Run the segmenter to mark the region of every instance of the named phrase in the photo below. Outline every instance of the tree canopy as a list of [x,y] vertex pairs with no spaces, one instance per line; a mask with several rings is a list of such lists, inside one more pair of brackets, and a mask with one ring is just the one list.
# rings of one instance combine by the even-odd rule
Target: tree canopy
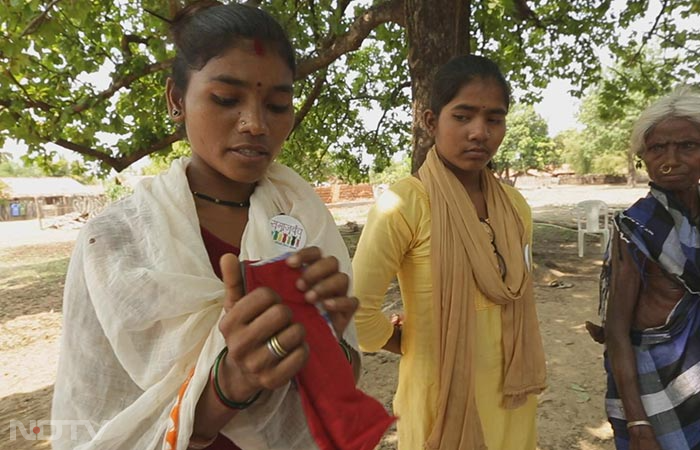
[[[643,56],[644,64],[637,66],[616,65],[605,71],[600,82],[589,89],[583,99],[578,116],[579,121],[583,126],[582,130],[570,130],[555,140],[563,153],[563,160],[569,162],[577,173],[583,174],[588,173],[627,175],[630,183],[634,183],[637,162],[628,150],[632,127],[644,108],[659,97],[674,88],[677,80],[663,72],[643,83],[648,74],[644,72],[651,67],[663,67],[663,58],[656,52],[648,56]],[[694,77],[690,76],[685,84],[692,84]]]
[[559,155],[553,141],[549,137],[546,121],[529,105],[518,104],[509,112],[507,126],[507,133],[498,151],[493,160],[496,170],[502,178],[510,178],[513,172],[523,172],[529,169],[546,170],[556,165],[559,161]]
[[[619,33],[651,8],[646,0],[597,0],[372,0],[250,1],[278,17],[298,49],[296,125],[281,158],[310,180],[322,180],[332,174],[349,182],[367,178],[370,168],[363,163],[362,154],[373,155],[374,172],[389,166],[393,152],[413,150],[415,168],[431,144],[418,120],[411,115],[426,108],[430,80],[436,66],[458,53],[474,52],[496,59],[523,102],[533,101],[552,76],[571,80],[579,96],[586,88],[601,81],[601,64],[596,52],[608,44],[620,67],[639,67],[639,78],[618,80],[602,93],[608,103],[623,105],[626,82],[649,94],[661,89],[657,78],[679,81],[698,74],[700,31],[680,28],[677,21],[700,15],[700,4],[693,0],[661,0],[649,26],[630,32],[628,40],[618,40]],[[164,85],[174,53],[164,21],[145,10],[170,18],[182,5],[178,0],[4,0],[0,13],[0,64],[0,145],[10,137],[28,144],[28,159],[46,163],[47,142],[80,154],[85,162],[92,162],[103,174],[112,169],[120,171],[148,155],[168,153],[181,136],[165,114]],[[644,56],[651,48],[661,55],[651,64]],[[375,120],[366,124],[367,110],[379,111]]]

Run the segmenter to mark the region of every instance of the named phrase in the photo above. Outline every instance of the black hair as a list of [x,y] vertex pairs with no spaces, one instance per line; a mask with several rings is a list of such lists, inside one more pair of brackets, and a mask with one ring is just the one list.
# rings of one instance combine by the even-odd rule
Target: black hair
[[190,70],[199,70],[206,65],[208,61],[222,54],[240,39],[257,39],[270,45],[287,63],[293,74],[296,70],[294,50],[287,35],[278,22],[268,13],[258,8],[242,4],[234,3],[224,5],[214,0],[199,0],[181,10],[170,23],[171,32],[176,48],[176,55],[172,68],[172,76],[175,86],[184,92],[187,87]]
[[502,89],[506,110],[510,105],[510,88],[505,78],[497,65],[486,57],[474,55],[466,55],[455,57],[440,67],[436,73],[432,85],[430,101],[430,108],[437,117],[445,105],[452,101],[462,87],[476,79],[496,81]]

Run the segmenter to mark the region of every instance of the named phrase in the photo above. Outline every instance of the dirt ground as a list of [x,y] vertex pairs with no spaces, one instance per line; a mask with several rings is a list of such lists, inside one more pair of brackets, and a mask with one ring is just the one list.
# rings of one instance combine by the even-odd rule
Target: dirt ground
[[[584,327],[585,320],[597,320],[597,284],[600,267],[601,249],[597,236],[587,236],[585,257],[578,258],[573,204],[586,199],[602,199],[617,209],[626,206],[645,193],[645,188],[634,189],[617,186],[561,186],[541,187],[525,186],[520,189],[531,204],[536,224],[534,254],[537,304],[547,359],[549,388],[540,396],[538,418],[539,450],[613,450],[611,431],[605,419],[603,400],[605,381],[602,366],[602,348],[588,337]],[[36,221],[0,223],[0,425],[0,450],[46,449],[51,447],[40,433],[35,440],[27,440],[21,432],[29,433],[39,420],[49,420],[52,388],[55,375],[61,326],[61,299],[65,272],[77,230],[69,228],[40,230]],[[383,352],[365,355],[361,387],[390,409],[396,380],[398,359],[394,355]],[[368,208],[369,203],[330,208],[352,253]],[[385,309],[388,313],[401,310],[399,290],[394,285],[388,294]],[[396,439],[392,429],[378,448],[394,450]],[[10,440],[13,428],[17,440]]]

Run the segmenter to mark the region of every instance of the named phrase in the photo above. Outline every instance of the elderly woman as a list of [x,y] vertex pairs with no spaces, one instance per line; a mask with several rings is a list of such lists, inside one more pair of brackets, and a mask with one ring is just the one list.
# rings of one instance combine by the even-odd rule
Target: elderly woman
[[643,112],[632,132],[632,150],[643,160],[651,180],[649,193],[615,218],[616,231],[601,280],[606,350],[605,368],[608,374],[607,414],[614,431],[617,449],[646,450],[700,449],[700,229],[700,201],[698,183],[700,176],[700,96],[685,87],[656,102]]

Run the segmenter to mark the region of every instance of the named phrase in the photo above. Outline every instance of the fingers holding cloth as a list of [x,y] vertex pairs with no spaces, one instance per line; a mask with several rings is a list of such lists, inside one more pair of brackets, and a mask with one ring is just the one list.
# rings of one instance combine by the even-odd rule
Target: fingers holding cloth
[[[290,309],[282,303],[280,296],[271,287],[260,287],[252,290],[244,295],[244,283],[240,262],[234,254],[226,254],[221,259],[222,278],[225,286],[224,315],[219,324],[219,328],[224,338],[228,350],[219,373],[223,391],[234,401],[243,401],[261,390],[273,390],[285,384],[297,374],[308,358],[308,347],[305,342],[305,330],[302,324],[292,322],[292,314]],[[285,354],[282,359],[273,354],[268,347],[268,343],[272,338]]]
[[[348,325],[357,307],[357,299],[347,296],[350,281],[347,275],[339,271],[337,259],[323,256],[318,248],[309,247],[286,258],[259,263],[245,261],[243,265],[247,295],[242,294],[244,281],[233,272],[240,273],[238,261],[228,254],[222,258],[222,270],[226,287],[225,314],[221,321],[220,328],[229,348],[228,362],[232,363],[235,377],[245,379],[248,386],[244,389],[239,386],[241,398],[254,392],[257,387],[278,386],[293,377],[296,369],[298,385],[308,426],[319,448],[365,449],[374,447],[393,420],[380,403],[357,389],[352,368],[338,341]],[[323,306],[320,312],[316,304]]]

